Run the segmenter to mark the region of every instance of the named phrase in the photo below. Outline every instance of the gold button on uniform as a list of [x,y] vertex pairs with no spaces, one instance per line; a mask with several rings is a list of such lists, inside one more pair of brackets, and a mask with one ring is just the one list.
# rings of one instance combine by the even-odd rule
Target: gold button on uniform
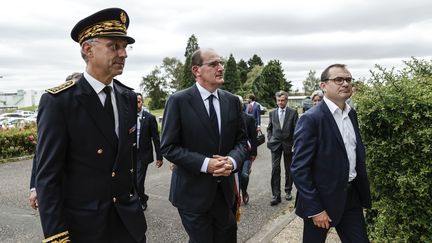
[[113,197],[113,201],[115,204],[117,200],[116,197]]
[[113,170],[112,175],[113,178],[114,176],[115,178],[116,174]]
[[97,154],[102,154],[103,153],[103,149],[98,149],[97,152]]

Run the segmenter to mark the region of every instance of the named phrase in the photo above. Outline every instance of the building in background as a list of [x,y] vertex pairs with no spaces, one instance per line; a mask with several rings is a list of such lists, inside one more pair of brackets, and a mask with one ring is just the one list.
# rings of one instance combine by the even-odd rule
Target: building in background
[[12,109],[31,106],[37,106],[44,91],[42,90],[36,91],[38,90],[18,90],[15,92],[0,92],[0,111],[3,110]]

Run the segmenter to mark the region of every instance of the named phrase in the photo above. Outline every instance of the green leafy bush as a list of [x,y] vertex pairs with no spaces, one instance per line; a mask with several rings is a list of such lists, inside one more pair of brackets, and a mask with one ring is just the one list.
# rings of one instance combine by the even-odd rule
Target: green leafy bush
[[365,85],[360,87],[354,98],[358,112],[360,127],[367,150],[367,163],[373,199],[373,208],[367,212],[367,216],[369,236],[376,242],[432,242],[432,99],[432,62],[413,58],[412,60],[405,62],[406,67],[400,71],[390,70],[377,66],[377,70],[372,72],[372,82],[370,86]]
[[17,129],[12,129],[4,131],[0,131],[0,159],[5,159],[14,157],[18,157],[33,154],[35,150],[36,144],[37,134],[35,125],[31,125],[33,126],[28,126],[23,128]]

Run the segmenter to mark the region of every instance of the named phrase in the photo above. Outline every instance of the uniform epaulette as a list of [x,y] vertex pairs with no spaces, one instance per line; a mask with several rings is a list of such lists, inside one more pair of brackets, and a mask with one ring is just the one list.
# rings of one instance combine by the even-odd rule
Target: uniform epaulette
[[46,91],[52,94],[56,94],[61,92],[75,85],[75,81],[73,80],[69,80],[60,85],[52,88],[46,89]]
[[134,90],[134,89],[125,85],[119,81],[115,79],[113,81],[118,85],[119,85],[125,88],[130,90]]

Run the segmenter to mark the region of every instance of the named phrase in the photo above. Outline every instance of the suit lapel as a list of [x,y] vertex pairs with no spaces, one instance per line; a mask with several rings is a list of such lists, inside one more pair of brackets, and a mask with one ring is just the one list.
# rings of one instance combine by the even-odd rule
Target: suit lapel
[[125,144],[124,143],[125,139],[128,134],[129,129],[126,125],[127,120],[128,122],[128,117],[131,115],[128,104],[128,98],[127,94],[123,88],[115,83],[114,84],[114,89],[116,97],[117,108],[118,112],[119,124],[119,145]]
[[82,106],[93,120],[95,122],[96,128],[100,130],[101,132],[114,149],[117,149],[116,142],[117,138],[115,132],[112,128],[107,121],[110,119],[103,109],[103,106],[97,94],[96,93],[84,77],[82,77],[77,83],[81,89],[82,92],[77,94],[77,99]]
[[192,107],[200,121],[204,125],[205,129],[215,143],[216,139],[217,140],[214,134],[214,133],[211,132],[211,128],[210,124],[211,122],[203,101],[200,94],[198,89],[195,84],[190,88],[189,93],[191,95],[191,99],[189,101],[191,107]]
[[335,137],[339,144],[346,153],[346,151],[345,146],[343,141],[342,136],[334,119],[334,118],[325,102],[320,102],[318,106],[321,109],[325,116],[327,121],[329,122],[329,125]]
[[[225,93],[221,92],[218,90],[219,101],[220,105],[220,112],[221,126],[220,137],[220,143],[223,141],[224,137],[224,128],[227,126],[229,109],[229,103],[227,98],[225,95]],[[219,147],[220,149],[220,145],[219,143]]]

